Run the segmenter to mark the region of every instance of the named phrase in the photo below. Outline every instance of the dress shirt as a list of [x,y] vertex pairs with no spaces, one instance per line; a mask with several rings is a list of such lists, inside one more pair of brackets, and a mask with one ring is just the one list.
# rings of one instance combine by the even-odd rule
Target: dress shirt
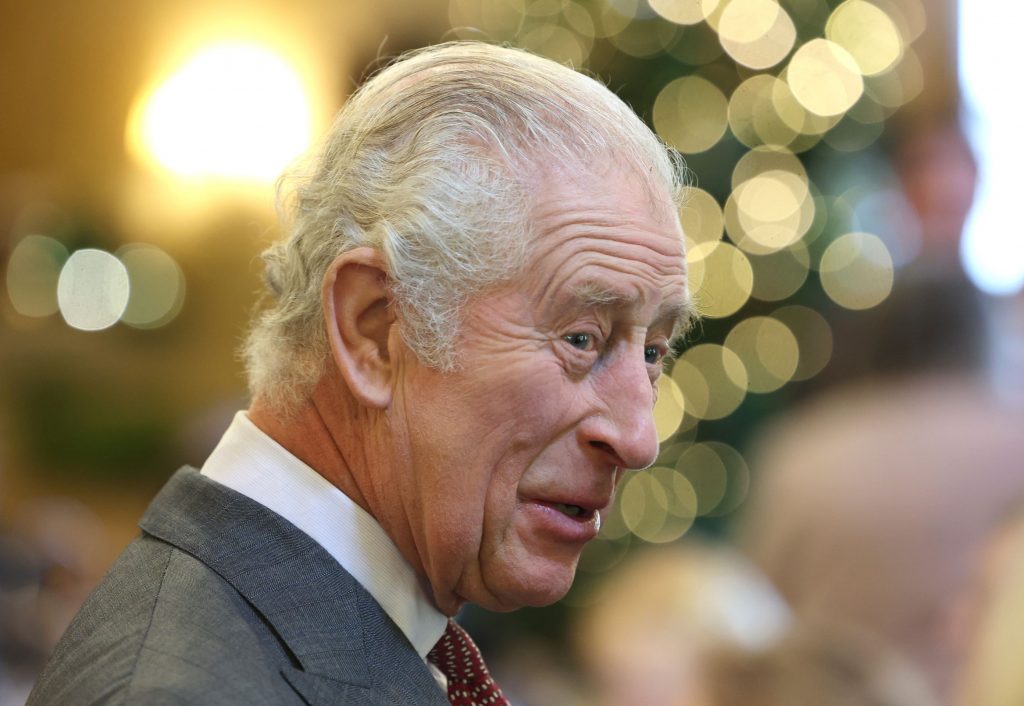
[[[235,415],[231,424],[201,469],[202,474],[258,502],[286,519],[316,541],[368,591],[407,638],[423,660],[445,631],[447,619],[431,602],[420,585],[414,571],[376,520],[340,490],[258,428],[243,410]],[[447,692],[447,680],[435,666],[427,661],[427,666],[440,686]]]

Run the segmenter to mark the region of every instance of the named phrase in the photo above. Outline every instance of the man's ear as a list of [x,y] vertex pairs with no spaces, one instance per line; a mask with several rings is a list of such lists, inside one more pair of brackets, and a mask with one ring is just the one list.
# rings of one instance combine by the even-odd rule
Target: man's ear
[[340,254],[328,268],[323,281],[322,298],[328,340],[334,362],[355,398],[366,407],[384,408],[390,404],[392,392],[392,366],[388,346],[391,330],[396,324],[387,286],[387,275],[382,254],[373,248],[361,247]]

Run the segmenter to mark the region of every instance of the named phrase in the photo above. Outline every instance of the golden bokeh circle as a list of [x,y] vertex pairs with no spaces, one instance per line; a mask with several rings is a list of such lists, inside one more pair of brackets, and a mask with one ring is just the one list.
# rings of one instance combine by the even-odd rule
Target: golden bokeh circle
[[908,45],[920,38],[927,26],[927,13],[921,0],[871,0],[874,4],[881,8],[889,17],[897,28],[902,39]]
[[728,102],[721,90],[708,80],[698,76],[686,76],[672,81],[659,92],[653,107],[653,120],[656,131],[667,143],[682,153],[691,154],[703,152],[714,146],[724,134],[727,127],[727,116]]
[[833,116],[840,115],[853,106],[864,92],[864,82],[857,63],[844,48],[826,39],[812,39],[798,49],[790,60],[787,69],[787,81],[794,96],[809,112],[823,116]]
[[704,21],[718,6],[720,0],[649,0],[650,7],[663,18],[680,25],[693,25]]
[[687,445],[676,461],[675,467],[686,480],[696,495],[698,515],[705,515],[713,511],[721,502],[725,495],[728,482],[727,470],[720,456],[704,442]]
[[671,437],[679,427],[684,415],[685,407],[684,397],[676,382],[669,375],[661,375],[656,383],[658,395],[653,414],[658,440],[662,442]]
[[899,63],[893,70],[877,75],[865,77],[865,94],[873,101],[890,112],[909,102],[918,96],[924,88],[924,71],[920,59],[912,47],[908,47]]
[[737,409],[745,397],[748,389],[748,376],[742,362],[735,352],[725,348],[719,344],[705,343],[693,347],[687,350],[676,364],[672,375],[685,396],[687,390],[700,388],[694,381],[698,375],[707,391],[704,404],[698,407],[695,403],[688,408],[689,412],[703,419],[711,420],[724,418]]
[[680,221],[686,241],[687,249],[692,249],[696,244],[720,241],[723,235],[724,225],[722,210],[716,199],[706,191],[697,187],[688,187],[685,192],[679,212]]
[[665,467],[655,467],[647,471],[650,481],[650,503],[658,517],[652,521],[650,528],[643,527],[644,532],[633,532],[640,538],[651,543],[665,543],[677,540],[691,527],[697,515],[699,502],[695,490],[685,475],[673,468]]
[[740,249],[729,243],[719,242],[697,244],[687,255],[690,283],[700,313],[707,318],[724,318],[738,311],[749,299],[753,284],[753,272],[748,258]]
[[785,171],[793,174],[806,184],[808,180],[806,170],[801,160],[789,150],[784,148],[768,146],[760,146],[748,151],[736,162],[731,175],[731,184],[734,189],[743,183],[762,173],[769,171]]
[[833,348],[833,335],[830,325],[820,313],[809,307],[801,305],[791,305],[782,307],[772,312],[772,317],[784,323],[795,335],[800,351],[799,361],[792,379],[799,381],[810,379],[822,371],[831,359]]
[[894,279],[894,267],[892,257],[884,242],[876,235],[860,232],[852,232],[840,236],[828,246],[822,255],[819,271],[822,286],[827,295],[836,303],[847,309],[860,310],[871,308],[882,302],[891,292]]
[[787,146],[795,152],[807,150],[816,144],[819,138],[839,121],[842,115],[828,116],[821,116],[807,110],[793,93],[788,81],[788,70],[784,70],[772,85],[771,99],[779,119],[789,128],[798,132],[800,136]]
[[684,426],[687,419],[696,420],[704,418],[709,407],[710,391],[708,384],[702,373],[693,364],[686,360],[680,359],[675,362],[672,372],[672,377],[681,393],[684,400],[684,417],[679,426]]
[[721,43],[726,52],[738,63],[751,69],[760,70],[766,69],[781,62],[793,48],[796,38],[796,28],[789,14],[774,0],[732,0],[724,8],[719,18],[717,29]]
[[759,74],[745,80],[734,90],[729,98],[727,109],[728,126],[734,135],[740,142],[749,147],[756,147],[762,143],[762,139],[758,133],[755,124],[755,116],[767,110],[773,110],[771,99],[772,84],[779,79],[767,74]]
[[632,14],[622,12],[611,3],[601,3],[595,18],[595,37],[600,38],[610,38],[615,36],[625,30],[634,19]]
[[522,37],[520,41],[521,46],[539,55],[544,56],[560,63],[575,67],[581,67],[589,57],[592,41],[589,37],[583,37],[566,28],[556,24],[546,23],[533,28]]
[[723,516],[733,513],[743,502],[747,496],[750,484],[750,474],[748,466],[742,454],[730,445],[716,441],[703,442],[718,455],[726,469],[727,481],[725,495],[721,501],[708,515],[714,517]]
[[740,358],[748,375],[750,391],[758,393],[773,392],[791,380],[799,362],[799,348],[795,335],[781,322],[771,317],[755,316],[739,322],[726,337],[725,348],[734,351]]
[[900,59],[903,49],[903,40],[894,22],[884,10],[865,0],[846,0],[833,11],[826,24],[825,33],[827,38],[847,50],[856,62],[861,73],[866,76],[880,74],[892,68]]
[[[751,171],[752,176],[738,183],[728,198],[723,213],[727,232],[739,248],[752,255],[766,255],[791,246],[806,234],[815,220],[816,203],[810,192],[810,186],[802,167],[796,172],[786,168]],[[733,175],[746,172],[742,159]],[[797,159],[789,153],[778,153],[778,157]],[[752,151],[748,156],[760,154]],[[768,156],[772,153],[759,153]]]
[[568,2],[562,10],[562,15],[571,29],[581,36],[593,39],[597,33],[593,16],[589,10],[578,2]]

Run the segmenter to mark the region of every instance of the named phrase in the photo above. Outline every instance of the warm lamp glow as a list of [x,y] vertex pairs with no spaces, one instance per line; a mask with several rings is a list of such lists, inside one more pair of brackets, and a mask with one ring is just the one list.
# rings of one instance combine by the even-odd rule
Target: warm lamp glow
[[129,126],[129,143],[142,157],[181,177],[192,179],[217,178],[247,182],[272,182],[288,163],[309,146],[313,129],[309,96],[296,69],[272,50],[255,44],[223,43],[199,51],[141,101]]

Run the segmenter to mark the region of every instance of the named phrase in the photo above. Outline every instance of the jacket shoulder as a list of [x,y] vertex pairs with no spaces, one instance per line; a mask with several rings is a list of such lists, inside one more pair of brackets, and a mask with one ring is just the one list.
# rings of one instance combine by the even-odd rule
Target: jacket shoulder
[[219,575],[197,559],[156,538],[144,534],[129,545],[84,606],[61,639],[29,698],[28,706],[59,706],[63,704],[232,704],[297,701],[296,695],[280,677],[280,669],[293,662],[283,645],[247,602]]

